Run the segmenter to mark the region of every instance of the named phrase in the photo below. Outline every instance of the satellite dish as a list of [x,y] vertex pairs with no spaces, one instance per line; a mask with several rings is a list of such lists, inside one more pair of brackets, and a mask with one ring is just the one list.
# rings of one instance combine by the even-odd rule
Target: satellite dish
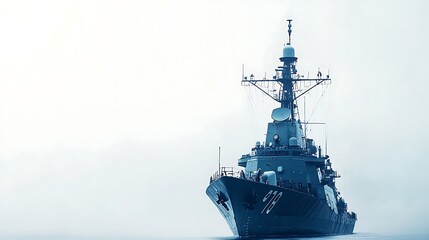
[[291,114],[291,110],[287,108],[277,108],[272,111],[272,119],[276,121],[284,121],[290,118]]

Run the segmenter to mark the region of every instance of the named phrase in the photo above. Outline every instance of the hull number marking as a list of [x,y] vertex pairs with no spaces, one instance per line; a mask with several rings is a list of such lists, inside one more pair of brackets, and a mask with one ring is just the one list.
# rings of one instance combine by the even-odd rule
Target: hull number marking
[[281,192],[270,190],[265,196],[263,199],[264,204],[266,201],[267,203],[261,212],[261,214],[269,214],[276,204],[280,199],[282,196],[283,192]]

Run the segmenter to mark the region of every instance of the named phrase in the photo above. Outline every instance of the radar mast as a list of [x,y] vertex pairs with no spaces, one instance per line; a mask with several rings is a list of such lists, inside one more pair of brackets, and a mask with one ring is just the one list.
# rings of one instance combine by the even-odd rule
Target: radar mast
[[[264,78],[262,79],[256,79],[252,73],[249,79],[243,74],[242,85],[250,85],[254,86],[274,100],[280,103],[280,107],[290,109],[291,116],[287,118],[294,122],[295,118],[295,108],[297,107],[296,100],[315,87],[323,83],[325,84],[329,84],[331,80],[328,75],[324,78],[318,73],[316,78],[306,78],[302,75],[297,74],[296,64],[297,58],[295,55],[295,49],[291,46],[292,19],[288,19],[288,41],[286,45],[283,49],[283,53],[280,61],[284,64],[275,69],[276,75],[271,79]],[[277,84],[278,94],[276,94],[277,90],[272,90],[266,89],[262,83],[266,82],[273,82]],[[311,82],[310,86],[305,88],[300,88],[295,84],[299,82]]]

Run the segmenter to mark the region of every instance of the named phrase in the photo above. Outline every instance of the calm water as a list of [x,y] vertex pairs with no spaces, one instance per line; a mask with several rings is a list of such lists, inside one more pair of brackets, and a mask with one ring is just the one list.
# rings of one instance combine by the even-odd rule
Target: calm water
[[[76,240],[146,240],[150,239],[159,240],[166,240],[175,239],[182,240],[186,239],[193,240],[228,240],[239,239],[232,237],[169,237],[165,238],[161,237],[123,237],[117,236],[113,237],[111,236],[107,237],[79,236],[61,236],[55,235],[57,236],[0,236],[0,240],[6,239],[9,240]],[[356,233],[351,235],[335,236],[316,237],[298,238],[271,238],[268,240],[281,240],[279,239],[288,240],[286,239],[294,240],[298,240],[302,239],[309,240],[346,240],[350,239],[375,240],[384,240],[388,239],[397,240],[429,240],[429,234],[386,234],[364,233]]]
[[[378,240],[383,240],[387,239],[398,240],[429,240],[429,234],[423,234],[425,235],[417,234],[383,234],[363,233],[356,233],[351,235],[333,236],[316,237],[298,238],[300,237],[294,238],[272,238],[269,240],[281,240],[279,239],[288,240],[286,239],[294,240],[298,240],[302,239],[309,240],[345,240],[352,239],[373,240],[371,239]],[[222,238],[224,239],[235,239],[237,238]],[[218,239],[223,239],[221,238],[217,238]],[[212,238],[212,239],[216,239],[216,238]]]

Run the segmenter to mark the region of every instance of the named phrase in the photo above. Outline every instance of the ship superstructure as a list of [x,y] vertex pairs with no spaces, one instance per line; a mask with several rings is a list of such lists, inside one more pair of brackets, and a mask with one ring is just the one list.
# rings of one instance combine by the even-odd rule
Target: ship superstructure
[[[301,122],[297,113],[297,99],[321,84],[330,83],[329,75],[323,77],[319,71],[316,78],[305,78],[297,73],[295,50],[291,44],[291,20],[288,20],[288,41],[285,47],[281,58],[282,65],[276,69],[276,74],[272,79],[257,79],[252,75],[242,78],[242,84],[254,86],[278,103],[280,107],[273,110],[271,116],[273,121],[268,124],[265,142],[258,141],[248,154],[243,155],[238,161],[238,165],[241,169],[222,167],[211,177],[206,193],[217,207],[226,220],[234,235],[245,237],[262,237],[310,235],[352,234],[357,219],[356,214],[347,210],[347,204],[340,194],[335,185],[335,179],[340,176],[333,170],[329,156],[322,153],[321,146],[317,147],[312,139],[307,137],[304,130],[305,122]],[[276,91],[266,91],[261,84],[267,82],[278,87]],[[300,82],[312,83],[304,89],[297,89]]]

